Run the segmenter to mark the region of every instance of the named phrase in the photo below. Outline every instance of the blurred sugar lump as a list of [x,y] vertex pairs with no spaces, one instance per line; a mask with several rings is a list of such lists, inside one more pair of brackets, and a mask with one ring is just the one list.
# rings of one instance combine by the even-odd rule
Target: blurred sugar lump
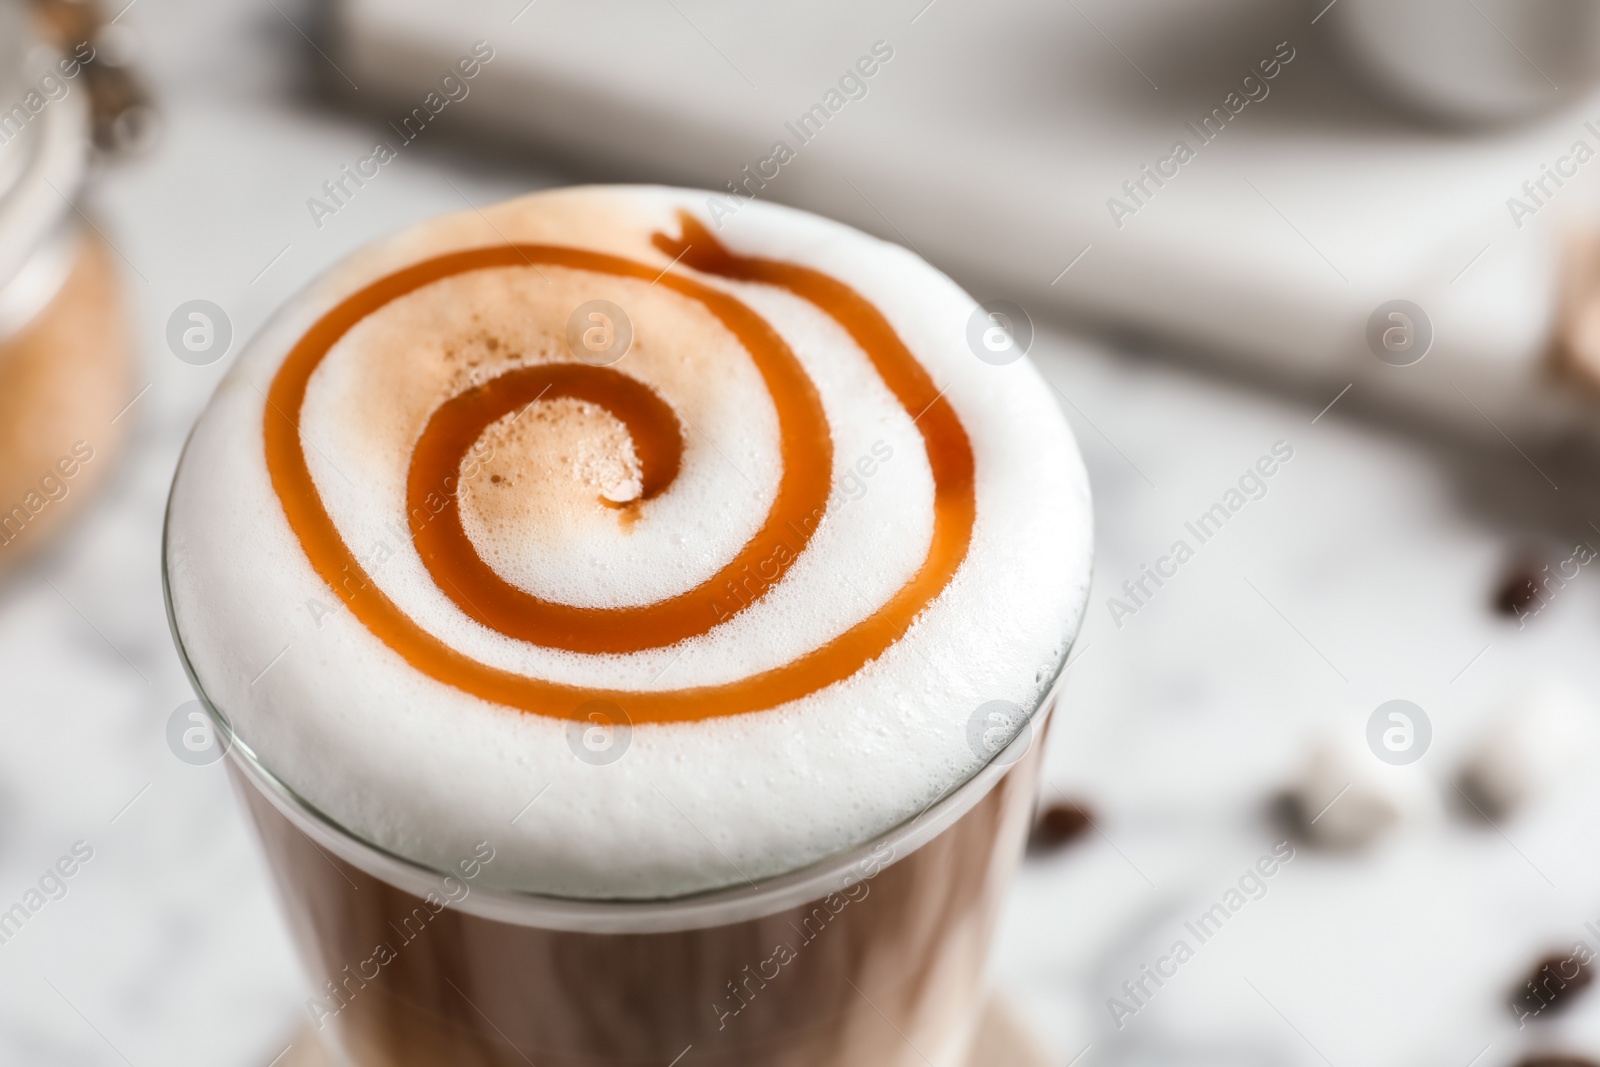
[[1292,834],[1315,847],[1336,850],[1356,850],[1367,846],[1391,828],[1433,807],[1425,780],[1401,767],[1375,759],[1364,735],[1347,730],[1318,742],[1312,749],[1296,779],[1274,799],[1275,814]]
[[1491,822],[1507,817],[1542,791],[1553,791],[1600,761],[1600,717],[1591,701],[1572,684],[1544,679],[1511,700],[1494,716],[1470,750],[1455,780],[1455,787],[1473,815]]

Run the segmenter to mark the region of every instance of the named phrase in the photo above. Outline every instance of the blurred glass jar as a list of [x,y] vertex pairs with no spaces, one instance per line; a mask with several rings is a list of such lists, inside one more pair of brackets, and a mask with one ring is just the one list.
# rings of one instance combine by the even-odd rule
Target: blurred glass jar
[[88,39],[60,50],[42,41],[33,12],[18,0],[0,0],[0,571],[42,547],[110,469],[125,424],[118,417],[131,398],[131,331],[112,254],[73,203],[83,187],[91,151],[92,111],[86,71],[96,52]]
[[1516,122],[1574,102],[1600,78],[1600,1],[1587,0],[1338,0],[1310,0],[1332,23],[1346,61],[1374,88],[1409,111],[1449,124],[1472,126]]

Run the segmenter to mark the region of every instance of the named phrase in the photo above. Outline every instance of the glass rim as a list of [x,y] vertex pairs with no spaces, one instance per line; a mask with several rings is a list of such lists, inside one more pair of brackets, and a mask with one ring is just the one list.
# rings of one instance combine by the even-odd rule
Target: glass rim
[[[673,932],[722,925],[759,918],[822,899],[868,878],[932,840],[973,808],[1030,752],[1057,703],[1067,664],[1086,615],[1089,598],[1086,593],[1071,634],[1053,667],[1049,679],[1017,734],[966,777],[952,785],[916,815],[861,843],[750,885],[732,885],[655,898],[576,897],[521,890],[474,886],[452,907],[479,917],[522,926],[602,934]],[[161,544],[162,594],[173,645],[196,697],[224,739],[228,759],[246,787],[255,789],[286,819],[312,841],[373,878],[419,897],[443,891],[447,877],[462,885],[459,875],[404,856],[356,832],[309,800],[273,772],[237,732],[223,711],[212,701],[193,666],[176,617],[171,588],[168,553],[174,492],[195,433],[192,426],[176,464],[164,511]],[[857,874],[871,865],[886,845],[890,855],[869,873]]]

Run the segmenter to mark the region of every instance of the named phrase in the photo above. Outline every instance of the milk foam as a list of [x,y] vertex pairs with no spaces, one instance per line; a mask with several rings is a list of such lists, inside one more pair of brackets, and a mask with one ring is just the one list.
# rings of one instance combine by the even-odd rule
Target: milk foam
[[[575,757],[568,722],[492,704],[419,672],[363,625],[316,574],[289,525],[266,468],[262,427],[266,393],[288,350],[321,315],[362,286],[425,257],[509,241],[571,245],[669,268],[651,233],[677,234],[680,208],[704,218],[705,193],[644,187],[591,187],[547,193],[432,221],[356,254],[292,300],[243,351],[198,424],[173,487],[167,557],[175,620],[199,682],[268,769],[355,834],[422,863],[447,868],[487,838],[498,852],[484,879],[503,887],[581,897],[662,897],[765,878],[863,842],[914,815],[982,765],[967,728],[976,708],[995,699],[1035,708],[1075,632],[1089,582],[1090,500],[1080,457],[1048,389],[1027,360],[997,367],[976,359],[965,340],[973,299],[910,252],[803,212],[752,202],[716,234],[733,252],[805,264],[850,284],[884,314],[957,412],[976,458],[976,522],[965,562],[901,640],[846,680],[766,711],[680,723],[636,722],[621,758],[601,766]],[[652,604],[708,580],[761,528],[783,470],[775,404],[739,342],[697,303],[648,282],[543,265],[458,273],[392,301],[348,331],[310,378],[300,425],[308,464],[327,512],[376,584],[422,628],[472,659],[527,676],[585,686],[657,692],[730,682],[794,661],[871,615],[917,572],[930,546],[934,480],[918,427],[838,323],[785,289],[694,275],[750,305],[790,344],[820,394],[833,442],[833,491],[824,520],[785,577],[751,606],[698,638],[629,654],[585,654],[535,646],[479,625],[437,586],[407,536],[406,477],[412,451],[432,412],[456,393],[520,364],[570,360],[565,325],[578,303],[605,298],[628,310],[636,337],[616,368],[654,388],[683,423],[682,469],[662,496],[626,512],[599,503],[637,495],[639,465],[626,431],[611,413],[581,401],[539,401],[478,439],[481,460],[461,491],[462,524],[480,555],[502,579],[548,601],[602,608]]]

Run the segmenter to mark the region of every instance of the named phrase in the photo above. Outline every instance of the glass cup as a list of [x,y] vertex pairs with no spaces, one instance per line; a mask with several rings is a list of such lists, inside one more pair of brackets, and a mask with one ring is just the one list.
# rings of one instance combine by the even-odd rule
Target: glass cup
[[219,733],[232,780],[264,847],[290,929],[314,989],[305,1006],[329,1054],[349,1067],[601,1067],[912,1067],[955,1067],[964,1061],[981,1013],[983,965],[996,915],[1026,842],[1044,738],[1056,697],[1054,687],[1022,728],[990,743],[997,751],[981,769],[917,816],[855,849],[762,883],[655,901],[581,900],[489,889],[476,881],[495,853],[489,838],[449,871],[427,868],[363,840],[308,803],[267,768],[206,697],[185,655],[168,592],[168,612],[180,656]]

